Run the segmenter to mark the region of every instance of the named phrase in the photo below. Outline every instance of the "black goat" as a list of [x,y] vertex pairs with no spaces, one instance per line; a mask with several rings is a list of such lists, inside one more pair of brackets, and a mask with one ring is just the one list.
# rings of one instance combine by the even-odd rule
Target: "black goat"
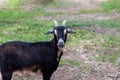
[[50,34],[52,33],[54,34],[54,38],[50,41],[37,42],[33,43],[17,41],[8,42],[1,45],[0,48],[0,63],[2,78],[2,80],[11,80],[12,76],[12,74],[16,71],[24,71],[26,70],[31,71],[36,73],[40,71],[41,72],[43,76],[43,80],[50,80],[50,78],[55,70],[57,69],[60,59],[63,53],[62,49],[64,48],[64,43],[66,42],[67,34],[68,33],[74,33],[73,30],[69,29],[65,27],[65,22],[67,21],[63,21],[63,22],[62,26],[58,26],[58,25],[57,21],[54,21],[56,27],[53,29],[47,32],[46,34]]

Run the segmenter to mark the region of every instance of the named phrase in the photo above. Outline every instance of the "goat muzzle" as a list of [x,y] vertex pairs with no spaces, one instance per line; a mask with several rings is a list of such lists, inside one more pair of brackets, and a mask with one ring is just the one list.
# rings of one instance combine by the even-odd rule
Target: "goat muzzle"
[[58,42],[57,47],[58,45],[59,50],[60,49],[64,48],[64,43],[63,39],[59,39]]

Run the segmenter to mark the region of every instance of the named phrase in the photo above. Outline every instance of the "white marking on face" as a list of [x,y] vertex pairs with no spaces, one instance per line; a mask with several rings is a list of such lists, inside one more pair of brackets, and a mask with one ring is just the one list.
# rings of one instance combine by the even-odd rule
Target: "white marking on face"
[[61,37],[58,41],[58,43],[62,43],[60,42],[64,43],[63,39]]
[[55,35],[57,36],[57,30],[54,30]]
[[67,32],[67,31],[65,28],[64,32],[64,36]]
[[62,50],[64,46],[64,42],[62,38],[61,37],[58,41],[57,45],[58,45],[59,50]]

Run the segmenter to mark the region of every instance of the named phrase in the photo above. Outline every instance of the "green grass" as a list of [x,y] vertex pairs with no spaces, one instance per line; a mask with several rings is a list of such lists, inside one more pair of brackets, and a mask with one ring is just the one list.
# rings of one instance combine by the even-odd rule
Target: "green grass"
[[100,48],[102,49],[97,52],[99,55],[99,57],[97,57],[98,62],[99,61],[106,62],[110,62],[116,64],[120,64],[120,62],[118,60],[120,56],[120,52],[119,49],[116,48],[119,46],[113,47],[108,46],[106,47]]
[[6,5],[10,8],[14,8],[20,6],[22,3],[23,5],[23,0],[7,0]]
[[[119,36],[107,35],[103,35],[105,36],[101,36],[101,41],[98,41],[100,44],[98,51],[95,53],[99,55],[99,57],[97,57],[98,61],[106,62],[117,63],[117,60],[120,56],[120,51],[119,47],[120,45],[120,41],[119,43],[120,37]],[[97,44],[96,41],[95,44]]]
[[84,14],[95,13],[104,13],[104,11],[100,10],[80,10],[79,12],[80,14]]
[[79,66],[80,64],[80,62],[78,62],[75,60],[63,59],[61,59],[60,64],[60,66],[66,65],[73,66]]
[[16,40],[31,41],[36,41],[45,40],[49,39],[48,36],[47,36],[43,33],[47,32],[47,30],[51,28],[52,25],[53,27],[53,24],[50,25],[50,22],[48,26],[47,24],[49,23],[46,21],[40,21],[42,22],[36,21],[31,21],[33,20],[27,22],[26,20],[26,23],[22,22],[21,22],[14,24],[10,24],[3,27],[0,27],[1,31],[0,29],[1,33],[1,37],[0,42],[3,42],[11,40]]
[[40,3],[45,7],[49,7],[56,8],[65,8],[75,4],[71,3],[69,3],[58,0],[44,0]]
[[36,8],[30,11],[25,11],[17,9],[16,11],[16,9],[6,10],[0,10],[0,28],[1,34],[0,32],[1,37],[0,41],[1,43],[6,41],[13,40],[18,40],[33,41],[37,41],[45,39],[47,36],[44,35],[45,32],[53,26],[53,23],[49,21],[40,21],[35,19],[36,16],[41,16],[49,14],[50,13],[46,13],[43,9],[39,8]]
[[120,0],[109,0],[105,2],[102,2],[100,5],[101,7],[105,12],[116,11],[120,12]]
[[120,17],[119,17],[115,19],[105,20],[97,20],[85,21],[81,20],[75,21],[68,21],[67,24],[68,22],[67,26],[70,27],[76,27],[79,28],[77,27],[81,28],[79,27],[92,26],[96,26],[96,25],[101,27],[112,28],[116,28],[120,29]]

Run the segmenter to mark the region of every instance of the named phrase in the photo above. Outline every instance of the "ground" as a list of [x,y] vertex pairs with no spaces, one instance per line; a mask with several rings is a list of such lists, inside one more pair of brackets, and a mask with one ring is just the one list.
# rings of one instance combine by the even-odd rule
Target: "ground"
[[[99,46],[92,46],[92,41],[88,40],[84,41],[79,41],[79,45],[73,48],[73,45],[69,46],[68,47],[66,43],[66,46],[64,50],[64,53],[62,57],[61,62],[65,62],[63,61],[66,60],[68,61],[63,64],[61,64],[53,75],[51,79],[52,80],[120,80],[120,76],[119,67],[116,65],[112,63],[106,61],[105,63],[103,60],[103,62],[96,60],[96,57],[98,57],[98,54],[92,54],[96,52],[101,52],[102,54],[103,55],[110,50],[111,46],[104,48],[100,47],[101,49],[100,51]],[[65,20],[63,19],[70,20],[74,20],[78,21],[81,20],[85,21],[96,20],[108,20],[115,19],[119,17],[120,17],[120,14],[113,11],[113,12],[108,14],[100,13],[93,13],[79,14],[75,12],[80,12],[78,11],[86,9],[89,10],[99,10],[101,9],[98,4],[101,1],[99,0],[69,0],[69,1],[73,3],[72,6],[68,6],[64,8],[53,8],[47,7],[45,8],[46,12],[53,12],[64,13],[64,15],[62,14],[54,15],[45,17],[37,16],[36,19],[41,20]],[[103,35],[107,35],[109,34],[113,36],[117,36],[120,37],[120,31],[115,28],[105,28],[97,25],[93,27],[89,26],[84,26],[86,27],[75,29],[78,30],[87,30],[92,32],[93,31],[96,33],[94,34]],[[14,74],[14,76],[12,80],[42,80],[42,78],[35,75],[31,76],[24,77],[20,77],[18,74]],[[35,6],[34,4],[28,5],[28,4],[21,7],[25,10],[28,10]],[[102,42],[99,37],[96,37],[95,39]],[[0,4],[3,4],[4,1],[5,0],[0,0]],[[68,0],[63,0],[65,3],[68,3]],[[115,51],[116,50],[117,52],[117,49],[113,50]],[[3,6],[5,5],[1,5]]]

